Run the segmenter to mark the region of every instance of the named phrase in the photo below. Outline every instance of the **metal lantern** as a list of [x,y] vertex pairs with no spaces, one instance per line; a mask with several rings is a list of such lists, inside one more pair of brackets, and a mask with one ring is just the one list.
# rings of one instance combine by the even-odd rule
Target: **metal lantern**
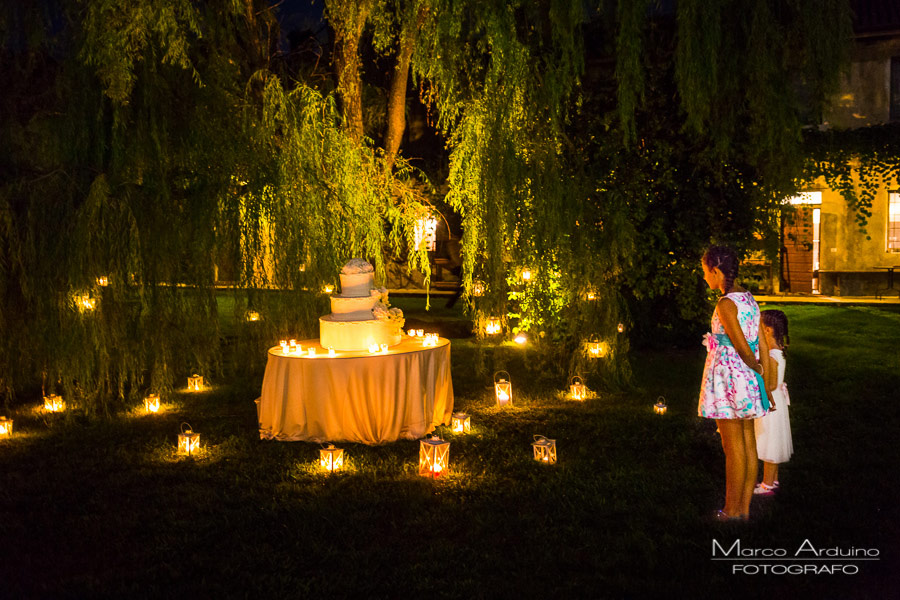
[[511,383],[509,373],[505,371],[498,371],[493,375],[495,394],[497,402],[497,406],[500,407],[513,404]]
[[160,399],[158,394],[148,394],[144,399],[144,407],[147,413],[157,413],[160,408]]
[[654,406],[654,411],[656,414],[663,415],[666,413],[667,409],[665,398],[662,396],[660,396],[657,401],[657,402]]
[[195,373],[194,375],[188,377],[188,391],[202,391],[204,387],[203,377]]
[[261,317],[260,318],[260,313],[254,310],[248,310],[246,314],[246,321],[251,322],[256,322],[260,321]]
[[43,407],[45,411],[52,412],[61,412],[65,410],[65,403],[60,395],[52,394],[51,395],[43,397],[44,403]]
[[12,436],[13,428],[13,420],[4,416],[0,416],[0,438],[4,437],[8,438]]
[[608,352],[608,344],[605,342],[601,342],[596,336],[592,336],[586,345],[587,349],[587,353],[590,358],[601,358],[606,356]]
[[500,319],[496,317],[488,317],[486,321],[485,330],[485,335],[496,335],[501,333],[501,326]]
[[485,283],[480,280],[474,280],[472,284],[472,295],[476,297],[480,297],[484,295],[486,287]]
[[178,453],[182,455],[191,456],[197,454],[200,450],[200,434],[192,431],[191,426],[187,423],[182,423],[181,432],[178,436]]
[[419,465],[419,475],[428,476],[435,478],[440,477],[448,471],[449,467],[449,454],[450,442],[446,441],[435,435],[430,435],[428,438],[420,440]]
[[587,390],[586,386],[583,382],[582,378],[578,375],[573,375],[570,380],[570,397],[575,400],[583,400],[586,398]]
[[557,461],[556,441],[540,435],[535,435],[533,440],[536,440],[532,443],[535,461],[547,464],[555,464]]
[[319,450],[319,462],[322,469],[329,472],[333,472],[339,470],[343,467],[344,456],[343,455],[343,449],[337,448],[333,444],[329,444]]
[[471,419],[469,415],[463,412],[457,412],[452,414],[451,423],[451,428],[454,433],[470,433],[471,429]]

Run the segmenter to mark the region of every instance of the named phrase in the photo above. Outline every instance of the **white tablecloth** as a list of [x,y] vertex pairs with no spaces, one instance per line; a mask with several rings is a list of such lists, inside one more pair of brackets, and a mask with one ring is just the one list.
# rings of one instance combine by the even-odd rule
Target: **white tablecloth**
[[[454,401],[450,369],[450,341],[441,337],[436,347],[423,347],[422,338],[404,337],[403,341],[383,354],[371,354],[367,352],[339,352],[333,357],[314,340],[300,341],[304,355],[284,355],[280,346],[269,349],[261,396],[258,402],[260,438],[287,441],[347,441],[374,444],[401,439],[419,439],[432,430],[436,424],[449,424]],[[305,352],[310,346],[316,349],[316,356],[310,357]]]

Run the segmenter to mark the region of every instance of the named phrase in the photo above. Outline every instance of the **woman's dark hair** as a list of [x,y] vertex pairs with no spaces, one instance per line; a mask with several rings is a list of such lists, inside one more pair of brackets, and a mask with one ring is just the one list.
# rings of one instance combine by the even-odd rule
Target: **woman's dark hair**
[[725,293],[727,293],[733,288],[735,279],[738,273],[739,262],[736,254],[732,249],[722,246],[711,246],[705,253],[702,260],[709,269],[719,268],[722,272],[726,280]]
[[777,343],[785,348],[789,345],[788,321],[786,316],[782,311],[778,310],[770,309],[761,312],[761,320],[764,325],[772,328],[774,337]]

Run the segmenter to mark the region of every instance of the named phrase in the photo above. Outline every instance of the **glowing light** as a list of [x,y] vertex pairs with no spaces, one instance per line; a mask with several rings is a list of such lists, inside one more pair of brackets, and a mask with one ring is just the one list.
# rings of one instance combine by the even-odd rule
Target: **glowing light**
[[453,413],[451,420],[451,428],[454,433],[470,433],[471,429],[471,420],[470,416],[463,412]]
[[102,275],[97,277],[96,281],[97,285],[101,287],[105,287],[108,286],[109,280],[108,282],[108,277],[104,275]]
[[547,464],[555,464],[557,461],[557,454],[556,441],[541,435],[535,435],[533,440],[536,440],[532,443],[534,456],[535,461]]
[[660,396],[657,402],[654,406],[654,410],[655,414],[663,415],[666,414],[667,408],[666,402],[664,397]]
[[617,327],[617,329],[618,333],[622,333],[625,331],[625,327],[623,323],[619,323]]
[[500,319],[495,317],[490,317],[486,320],[485,331],[485,335],[495,335],[501,333],[501,328]]
[[12,436],[13,428],[13,420],[4,416],[0,416],[0,437],[4,437],[8,438]]
[[147,413],[157,413],[160,408],[160,399],[158,394],[148,394],[144,399],[144,407]]
[[329,346],[328,351],[329,356],[333,357],[336,356],[336,353],[334,348]]
[[332,294],[334,290],[334,286],[330,284],[326,284],[323,288],[323,292],[326,294]]
[[519,333],[514,339],[517,344],[523,345],[527,342],[527,338],[524,333]]
[[203,377],[195,373],[191,376],[188,377],[188,391],[194,392],[198,392],[204,390],[204,382]]
[[44,402],[43,409],[48,412],[60,412],[65,411],[66,405],[62,397],[56,394],[51,394],[51,395],[43,397]]
[[257,311],[253,310],[249,310],[246,314],[246,320],[249,322],[256,322],[260,320],[260,315]]
[[499,371],[494,374],[494,385],[496,398],[498,407],[502,407],[508,405],[512,406],[512,388],[509,373],[505,371]]
[[325,447],[320,449],[319,454],[319,463],[321,468],[328,472],[333,472],[339,470],[343,467],[344,459],[344,453],[343,449],[337,448],[332,444],[329,444]]
[[587,393],[587,389],[581,377],[575,374],[570,380],[570,398],[574,400],[585,400]]
[[181,433],[178,434],[178,441],[177,450],[179,454],[189,456],[197,454],[200,450],[200,434],[193,432],[191,427],[188,423],[183,423]]
[[472,295],[476,297],[480,297],[484,295],[486,287],[485,283],[479,280],[475,280],[472,284]]
[[420,441],[419,464],[419,475],[437,478],[449,470],[449,454],[450,442],[443,440],[436,436],[431,436]]
[[521,276],[524,281],[530,281],[532,276],[530,269],[526,268],[524,268],[521,273]]

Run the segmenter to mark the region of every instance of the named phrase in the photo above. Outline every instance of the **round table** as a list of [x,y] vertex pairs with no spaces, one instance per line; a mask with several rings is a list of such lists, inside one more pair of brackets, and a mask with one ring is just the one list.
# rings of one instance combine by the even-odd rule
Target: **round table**
[[[383,352],[337,351],[333,356],[315,340],[299,341],[303,353],[285,353],[280,346],[270,348],[258,406],[260,438],[287,441],[345,441],[375,444],[402,439],[420,439],[437,425],[449,423],[454,401],[450,368],[450,341],[439,337],[435,346],[425,346],[422,337],[404,336],[402,342]],[[315,355],[308,354],[309,348],[314,348]]]

